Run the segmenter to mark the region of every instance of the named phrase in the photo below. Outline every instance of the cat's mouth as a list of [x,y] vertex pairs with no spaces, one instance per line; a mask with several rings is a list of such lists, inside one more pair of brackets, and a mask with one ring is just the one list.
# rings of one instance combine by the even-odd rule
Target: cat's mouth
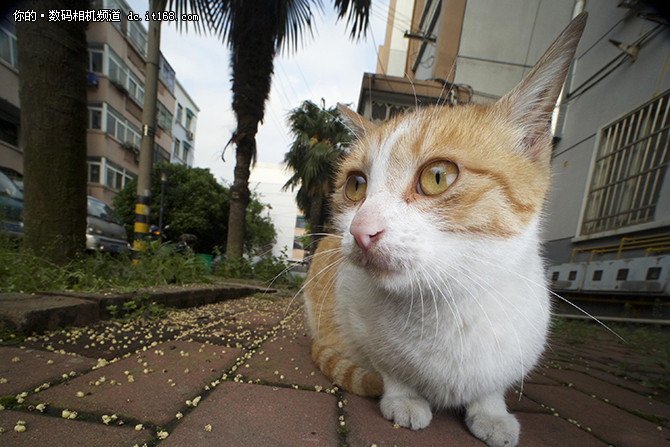
[[356,250],[351,257],[354,263],[365,270],[374,277],[380,278],[395,274],[400,273],[402,269],[402,264],[380,250],[372,250],[366,251],[360,250]]

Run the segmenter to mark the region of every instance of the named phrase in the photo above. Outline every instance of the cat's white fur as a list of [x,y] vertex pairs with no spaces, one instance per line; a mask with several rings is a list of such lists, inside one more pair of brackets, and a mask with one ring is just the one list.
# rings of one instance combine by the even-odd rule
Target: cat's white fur
[[[345,261],[339,266],[335,293],[338,298],[335,313],[344,345],[349,350],[344,353],[354,363],[380,373],[384,380],[384,395],[381,402],[382,414],[400,425],[417,429],[426,427],[431,419],[431,408],[465,407],[468,426],[475,435],[493,445],[517,444],[519,423],[506,411],[503,394],[513,383],[519,383],[535,364],[544,347],[550,309],[539,251],[538,222],[534,222],[518,235],[509,239],[482,238],[482,236],[441,232],[427,216],[404,202],[385,181],[389,177],[381,174],[388,162],[381,147],[372,167],[365,201],[359,210],[338,215],[337,227],[343,237],[341,244]],[[384,221],[384,237],[375,243],[388,265],[400,267],[397,274],[372,278],[366,269],[347,260],[356,256],[357,248],[349,228],[356,215],[362,214],[368,219]],[[400,184],[406,184],[407,179],[395,179]]]

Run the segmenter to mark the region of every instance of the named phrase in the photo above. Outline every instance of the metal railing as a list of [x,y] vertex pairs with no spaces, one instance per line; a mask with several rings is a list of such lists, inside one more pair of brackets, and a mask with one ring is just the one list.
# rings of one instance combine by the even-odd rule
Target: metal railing
[[663,233],[658,235],[639,237],[623,237],[618,244],[612,244],[593,247],[577,248],[573,248],[571,256],[570,263],[573,263],[575,256],[579,253],[585,253],[590,252],[588,262],[592,261],[595,255],[603,255],[609,253],[616,253],[616,259],[620,258],[622,252],[636,250],[645,250],[645,257],[652,253],[660,253],[670,249],[670,233]]

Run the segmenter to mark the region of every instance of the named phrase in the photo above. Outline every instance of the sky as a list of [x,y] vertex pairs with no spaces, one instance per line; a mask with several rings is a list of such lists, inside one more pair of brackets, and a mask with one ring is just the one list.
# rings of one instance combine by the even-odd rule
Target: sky
[[[270,98],[266,103],[265,117],[256,137],[259,162],[281,163],[292,141],[286,122],[288,113],[308,98],[319,105],[323,97],[328,108],[339,102],[357,105],[363,72],[375,72],[378,48],[384,41],[389,0],[373,0],[367,37],[357,41],[351,41],[345,20],[336,23],[332,0],[323,3],[323,12],[316,8],[314,14],[313,38],[306,32],[296,52],[283,52],[276,58]],[[161,29],[161,51],[176,73],[176,77],[200,109],[195,136],[194,167],[209,168],[216,179],[227,185],[232,184],[235,159],[234,146],[230,145],[225,154],[225,163],[221,158],[222,152],[236,126],[231,106],[231,76],[228,50],[220,40],[208,34],[198,34],[189,27],[189,32],[179,32],[174,23],[164,22]],[[148,7],[148,0],[126,0],[130,7],[143,18]]]

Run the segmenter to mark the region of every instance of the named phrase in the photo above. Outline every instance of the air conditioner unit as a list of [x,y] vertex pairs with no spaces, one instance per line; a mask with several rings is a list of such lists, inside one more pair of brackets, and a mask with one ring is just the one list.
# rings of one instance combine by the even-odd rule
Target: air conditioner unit
[[190,141],[192,141],[194,137],[194,136],[193,132],[189,131],[187,131],[186,134],[187,139]]

